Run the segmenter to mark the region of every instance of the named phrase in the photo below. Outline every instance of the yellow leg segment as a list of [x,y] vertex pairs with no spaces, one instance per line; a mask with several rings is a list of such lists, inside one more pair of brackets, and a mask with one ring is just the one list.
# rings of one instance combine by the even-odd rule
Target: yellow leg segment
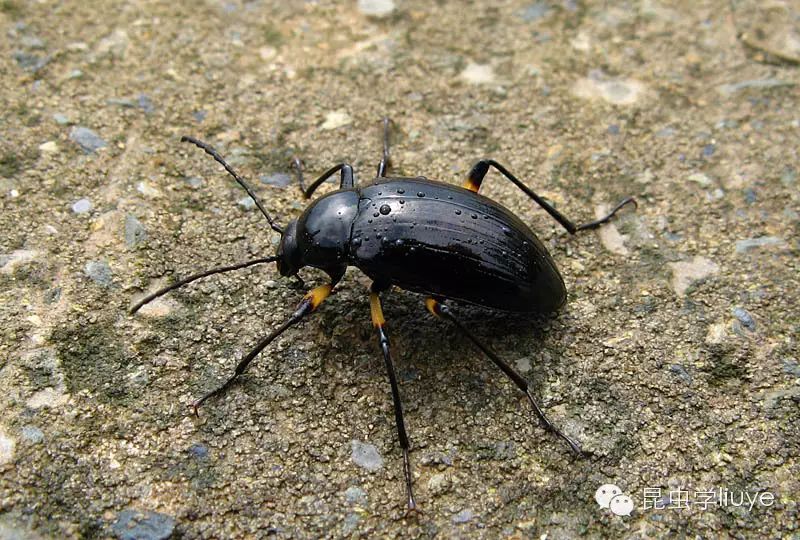
[[369,297],[370,303],[370,309],[373,325],[377,328],[382,328],[385,322],[379,297],[377,293],[371,292]]
[[324,284],[326,285],[319,286],[315,288],[310,291],[304,296],[304,300],[310,301],[312,311],[316,310],[317,307],[330,295],[332,288],[332,284]]

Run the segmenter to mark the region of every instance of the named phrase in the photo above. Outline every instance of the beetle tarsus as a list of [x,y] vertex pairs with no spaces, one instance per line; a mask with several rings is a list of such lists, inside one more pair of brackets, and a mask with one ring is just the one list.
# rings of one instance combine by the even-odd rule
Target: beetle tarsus
[[330,292],[331,286],[327,284],[309,291],[300,303],[298,307],[288,319],[271,333],[260,341],[238,364],[233,375],[220,386],[195,401],[192,405],[196,413],[198,408],[207,400],[212,397],[222,393],[228,389],[246,369],[250,362],[268,345],[290,327],[296,324],[307,315],[315,310],[318,306],[327,296]]
[[638,204],[634,197],[627,197],[619,203],[605,216],[597,220],[576,226],[576,232],[579,231],[597,228],[601,225],[606,223],[621,209],[625,206],[630,203],[634,204],[634,208],[638,208]]
[[490,166],[494,168],[547,212],[567,230],[570,234],[574,234],[582,230],[593,229],[608,221],[622,207],[631,202],[636,206],[637,204],[633,197],[624,198],[607,216],[598,220],[579,225],[577,225],[518,179],[507,169],[499,163],[491,159],[485,159],[476,163],[471,170],[464,184],[465,188],[477,193]]
[[385,285],[374,282],[371,287],[370,298],[370,308],[372,321],[377,333],[381,350],[385,361],[385,365],[390,383],[399,442],[403,452],[404,477],[406,486],[408,511],[416,511],[416,503],[414,498],[412,485],[413,481],[409,453],[410,445],[405,426],[402,406],[397,379],[390,352],[388,337],[384,329],[385,321],[378,292],[386,289]]
[[579,457],[583,457],[583,452],[580,446],[575,441],[560,430],[548,419],[535,400],[528,389],[525,389],[526,396],[540,420],[544,428],[558,436],[568,444],[574,454]]

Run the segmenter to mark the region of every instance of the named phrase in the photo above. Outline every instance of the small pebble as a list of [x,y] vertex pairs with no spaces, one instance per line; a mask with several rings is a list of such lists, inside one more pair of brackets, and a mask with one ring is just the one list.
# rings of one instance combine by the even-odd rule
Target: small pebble
[[112,272],[107,262],[105,261],[89,261],[84,268],[84,273],[96,283],[100,285],[108,287],[112,284]]
[[170,516],[152,511],[139,511],[130,509],[126,509],[119,513],[118,517],[112,528],[114,535],[121,540],[165,540],[172,536],[175,526],[175,520]]
[[670,372],[677,376],[681,380],[687,384],[692,384],[692,377],[682,365],[678,364],[673,364],[669,366]]
[[367,16],[379,18],[388,16],[392,14],[396,8],[395,4],[393,0],[358,0],[358,8],[360,12]]
[[338,110],[327,113],[325,120],[321,126],[321,129],[328,130],[332,130],[351,124],[353,119],[345,112],[341,110]]
[[375,446],[368,443],[363,443],[354,439],[351,441],[352,451],[352,458],[355,463],[361,467],[371,472],[375,472],[383,467],[383,460]]
[[81,147],[86,153],[91,153],[107,146],[106,140],[104,140],[93,131],[85,127],[77,126],[72,128],[69,137]]
[[247,196],[239,199],[237,203],[241,208],[247,211],[251,210],[256,207],[255,203],[251,197]]
[[358,524],[361,520],[361,516],[355,513],[350,513],[345,517],[343,526],[342,531],[343,536],[348,537],[352,535],[356,531]]
[[751,331],[754,331],[756,327],[756,323],[748,311],[740,307],[736,307],[732,311],[737,320],[746,328]]
[[9,274],[19,265],[27,263],[34,260],[39,254],[36,250],[18,250],[8,254],[0,254],[0,273]]
[[196,177],[189,177],[184,180],[191,188],[196,189],[202,186],[203,182],[202,178]]
[[671,268],[673,275],[671,283],[673,289],[677,295],[684,296],[691,285],[701,280],[716,274],[719,270],[719,265],[708,259],[700,256],[696,256],[690,261],[683,261],[670,263],[666,264]]
[[781,175],[781,181],[783,185],[788,187],[794,185],[796,181],[797,177],[797,171],[792,167],[787,165],[784,168]]
[[42,57],[36,54],[26,52],[16,51],[13,56],[19,67],[27,71],[36,72],[46,65],[49,61],[48,57]]
[[209,450],[207,446],[203,444],[199,443],[194,443],[189,449],[189,454],[194,457],[200,459],[206,458],[209,454]]
[[798,361],[791,358],[785,358],[783,361],[783,371],[786,373],[794,376],[800,378],[800,364]]
[[137,103],[138,107],[142,109],[146,114],[150,114],[154,112],[155,108],[150,98],[146,94],[142,94],[137,97]]
[[259,176],[259,180],[264,184],[279,187],[286,187],[292,182],[292,178],[290,175],[283,173],[277,172],[270,174],[264,174]]
[[617,105],[630,105],[636,103],[645,95],[647,88],[643,83],[632,79],[605,79],[600,76],[595,77],[589,77],[578,80],[573,87],[573,93],[579,97],[590,99],[601,99],[609,103]]
[[71,122],[68,116],[64,114],[60,113],[54,113],[52,117],[55,122],[60,125],[67,125],[71,123]]
[[519,13],[521,19],[526,22],[532,22],[540,19],[546,16],[550,8],[546,2],[536,2],[522,9]]
[[44,49],[45,45],[44,41],[40,38],[36,36],[30,35],[25,35],[20,38],[19,42],[22,46],[28,49]]
[[34,444],[42,442],[44,438],[44,434],[41,429],[34,426],[28,426],[22,426],[21,432],[22,438],[27,441]]
[[147,182],[142,181],[137,184],[136,188],[138,192],[145,196],[149,198],[156,198],[161,197],[162,194],[161,191]]
[[469,509],[465,509],[454,515],[451,522],[458,524],[466,523],[472,520],[474,516],[473,511]]
[[734,83],[723,84],[717,87],[718,92],[725,96],[730,96],[742,90],[751,89],[768,89],[785,86],[795,86],[796,83],[788,81],[784,81],[772,78],[768,79],[747,80]]
[[345,498],[348,503],[353,504],[357,504],[364,505],[367,501],[367,495],[365,491],[359,487],[355,486],[350,486],[345,492]]
[[133,214],[127,214],[125,219],[124,234],[126,245],[129,247],[135,247],[145,241],[147,237],[146,230],[139,220]]
[[776,247],[781,248],[781,249],[786,247],[786,243],[782,238],[771,236],[762,236],[760,237],[752,238],[736,241],[735,248],[736,253],[745,253],[763,248]]
[[532,366],[529,358],[525,357],[518,359],[515,363],[517,370],[523,373],[526,373],[530,371]]
[[122,29],[115,29],[112,33],[100,40],[96,48],[96,52],[100,55],[104,55],[108,54],[112,56],[123,57],[129,45],[130,39],[127,32]]
[[72,206],[72,211],[77,214],[83,214],[91,211],[93,206],[89,199],[84,198],[75,202]]

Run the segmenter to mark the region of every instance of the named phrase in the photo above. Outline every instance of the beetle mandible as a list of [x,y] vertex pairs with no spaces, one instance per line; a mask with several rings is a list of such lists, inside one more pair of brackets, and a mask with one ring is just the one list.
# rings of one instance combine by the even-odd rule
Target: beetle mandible
[[308,291],[292,315],[244,356],[227,382],[192,403],[196,415],[199,404],[229,388],[253,360],[273,340],[317,309],[344,275],[347,266],[355,266],[372,279],[369,295],[371,318],[377,334],[391,388],[398,439],[402,449],[408,510],[416,510],[409,453],[410,445],[405,427],[401,400],[379,295],[393,286],[426,295],[425,306],[433,315],[447,320],[493,362],[523,391],[543,426],[566,442],[575,454],[582,454],[577,443],[551,423],[531,394],[527,380],[474,335],[454,314],[445,300],[457,300],[500,311],[547,314],[555,311],[566,302],[566,286],[551,256],[533,231],[507,208],[477,192],[490,168],[494,168],[547,212],[571,234],[596,228],[611,219],[624,205],[637,202],[631,197],[624,198],[607,216],[578,226],[520,181],[502,165],[491,159],[479,160],[470,171],[462,188],[420,177],[390,177],[389,118],[383,118],[383,151],[376,177],[367,185],[357,185],[353,167],[343,162],[326,171],[306,189],[303,184],[301,161],[294,159],[299,186],[307,200],[323,182],[339,173],[339,189],[315,199],[299,217],[283,228],[278,226],[250,187],[210,145],[189,136],[180,139],[198,146],[215,159],[248,193],[273,229],[281,235],[276,255],[211,269],[188,277],[143,298],[130,309],[131,315],[150,301],[174,289],[206,276],[275,261],[281,276],[296,276],[305,266],[320,269],[328,275],[331,282]]

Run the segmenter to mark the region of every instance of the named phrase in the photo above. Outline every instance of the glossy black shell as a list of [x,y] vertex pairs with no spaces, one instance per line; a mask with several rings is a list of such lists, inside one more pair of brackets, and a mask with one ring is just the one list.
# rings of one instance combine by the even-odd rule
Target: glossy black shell
[[320,268],[335,276],[347,266],[355,266],[381,285],[394,285],[405,290],[472,303],[489,308],[508,311],[545,313],[557,310],[566,301],[566,289],[562,278],[547,250],[531,229],[510,211],[493,200],[463,188],[421,178],[381,178],[370,184],[327,194],[311,204],[297,222],[297,242],[302,254],[302,264]]

